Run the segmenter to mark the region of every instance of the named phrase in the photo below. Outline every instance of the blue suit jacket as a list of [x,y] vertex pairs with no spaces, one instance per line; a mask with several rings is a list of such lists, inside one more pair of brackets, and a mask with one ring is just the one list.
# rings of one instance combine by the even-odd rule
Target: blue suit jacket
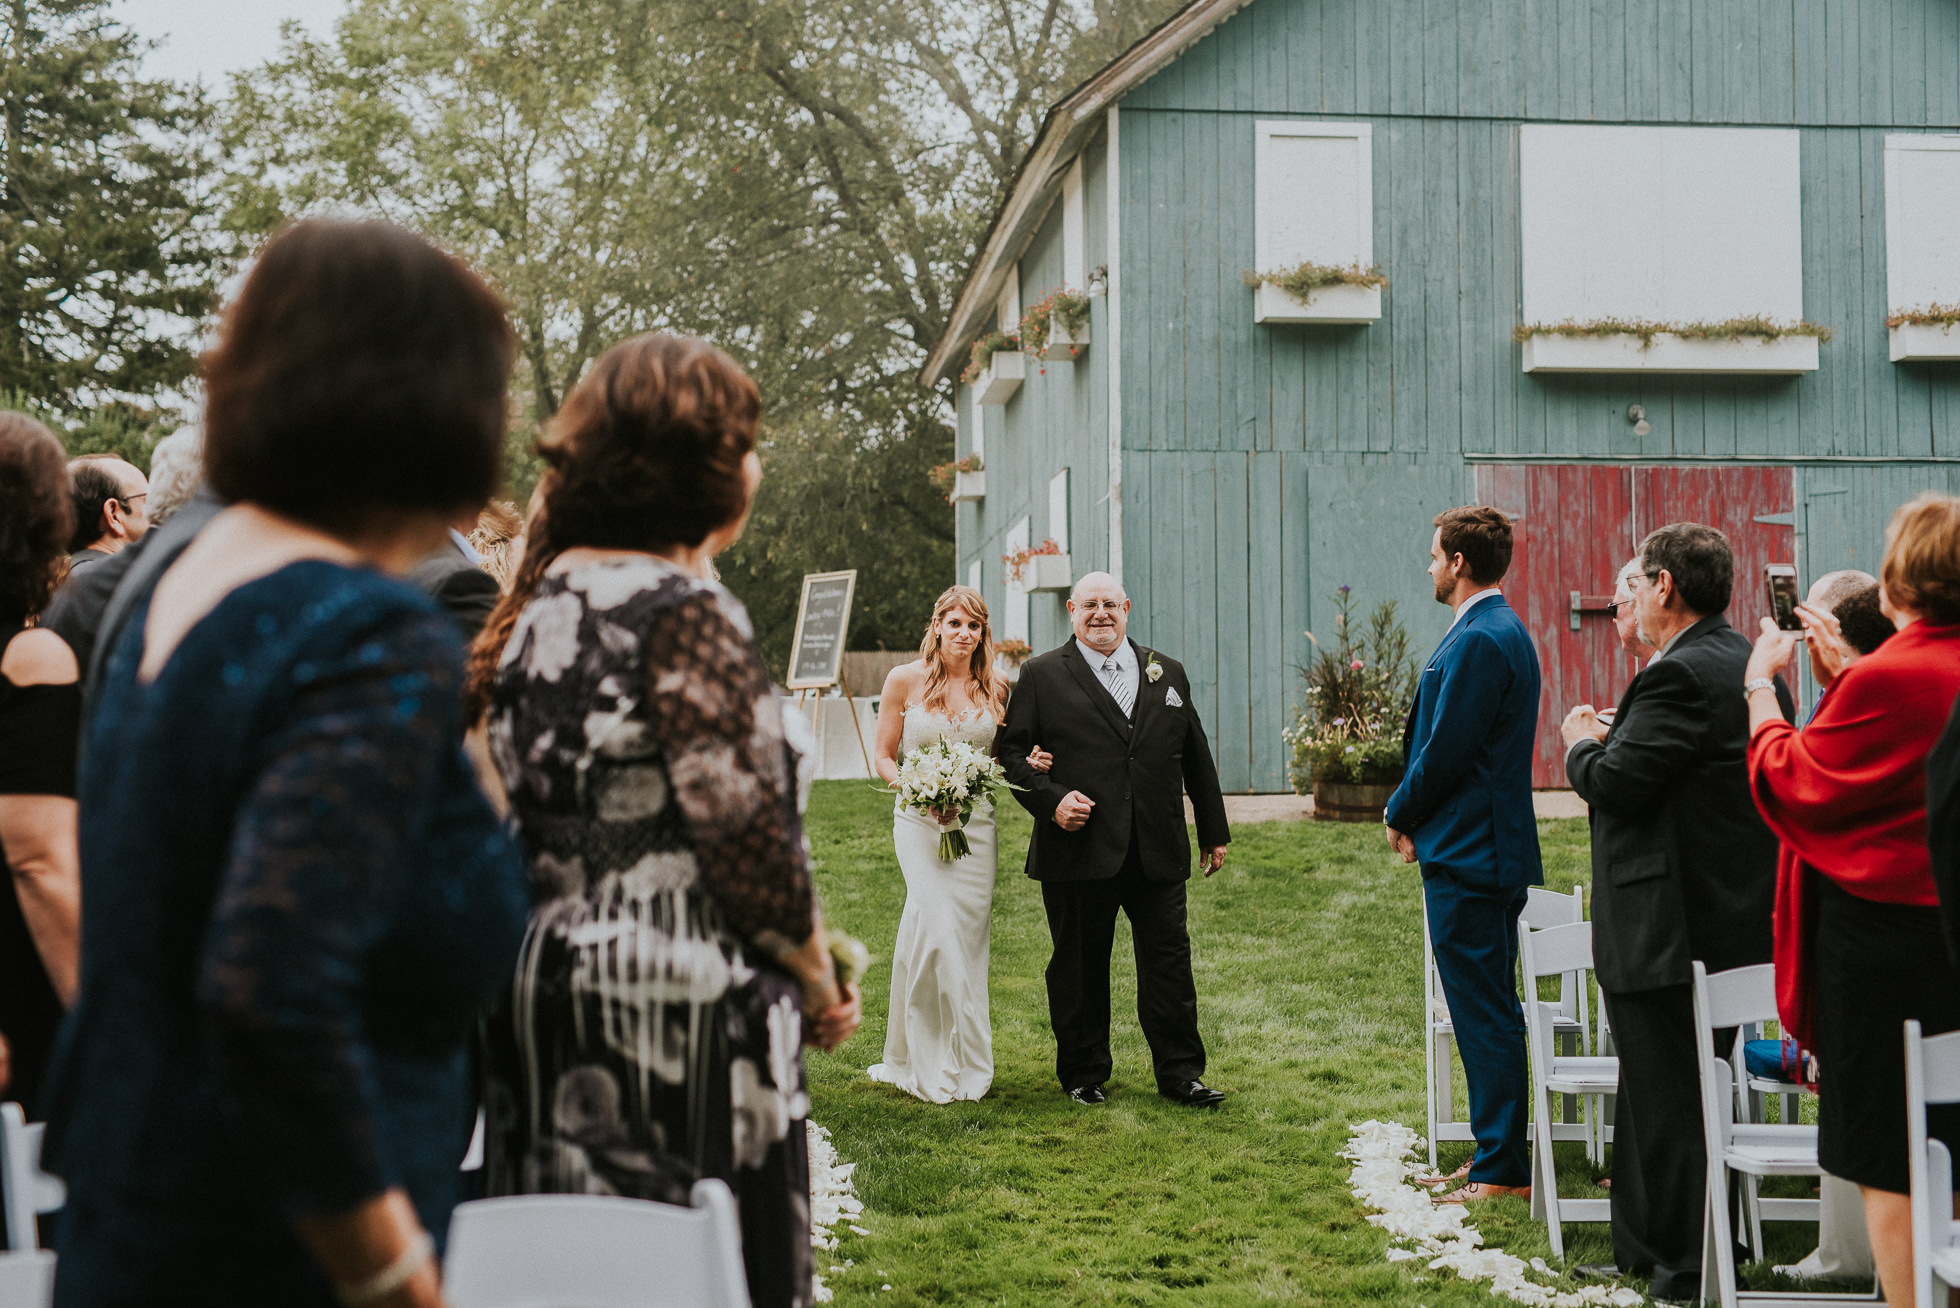
[[1477,603],[1451,629],[1423,671],[1411,719],[1405,776],[1386,808],[1387,825],[1412,836],[1425,879],[1445,873],[1457,882],[1481,888],[1513,890],[1544,882],[1531,793],[1531,769],[1540,691],[1540,665],[1525,626],[1500,594]]

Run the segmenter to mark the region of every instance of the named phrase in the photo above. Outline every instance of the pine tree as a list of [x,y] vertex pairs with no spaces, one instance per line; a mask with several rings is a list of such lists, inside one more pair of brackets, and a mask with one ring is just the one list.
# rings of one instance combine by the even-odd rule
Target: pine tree
[[62,413],[76,413],[109,401],[149,399],[189,378],[195,366],[194,336],[214,304],[233,242],[219,229],[208,193],[218,183],[212,112],[200,90],[142,78],[140,38],[110,18],[105,0],[0,0],[0,253],[11,273],[0,278],[0,393],[16,391]]

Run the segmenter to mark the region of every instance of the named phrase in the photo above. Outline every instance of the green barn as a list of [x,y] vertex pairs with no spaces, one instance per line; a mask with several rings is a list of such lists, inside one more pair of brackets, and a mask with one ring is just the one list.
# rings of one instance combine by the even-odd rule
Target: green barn
[[[1686,518],[1717,523],[1737,540],[1741,578],[1730,620],[1754,625],[1763,562],[1795,562],[1807,579],[1839,566],[1876,567],[1889,511],[1920,488],[1960,488],[1960,329],[1938,307],[1960,305],[1960,8],[1939,0],[1197,0],[1053,107],[973,261],[949,328],[922,370],[927,385],[951,384],[966,472],[956,482],[960,579],[984,590],[999,632],[1048,649],[1066,637],[1065,584],[1092,568],[1117,573],[1135,601],[1132,633],[1186,663],[1229,791],[1285,790],[1284,726],[1313,631],[1330,625],[1335,587],[1397,601],[1424,650],[1448,624],[1423,574],[1433,512],[1471,499],[1496,503],[1519,520],[1521,547],[1506,589],[1534,632],[1546,672],[1537,785],[1562,785],[1555,728],[1569,704],[1614,701],[1630,675],[1603,604],[1618,564],[1651,526]],[[973,343],[1063,288],[1087,294],[1086,344],[1048,346],[1046,360],[1002,350],[961,383]],[[1306,266],[1380,271],[1298,296],[1245,278]],[[1066,553],[1013,570],[1002,560],[1050,538]]]

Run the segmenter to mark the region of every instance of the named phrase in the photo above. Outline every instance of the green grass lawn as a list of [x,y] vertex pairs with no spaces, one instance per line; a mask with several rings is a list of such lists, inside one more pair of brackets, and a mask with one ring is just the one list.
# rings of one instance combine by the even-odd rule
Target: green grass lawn
[[[862,1030],[838,1051],[808,1058],[815,1119],[830,1129],[865,1205],[864,1237],[840,1228],[841,1248],[817,1261],[839,1304],[1254,1303],[1489,1304],[1486,1288],[1383,1259],[1388,1237],[1364,1221],[1338,1157],[1353,1124],[1372,1117],[1424,1128],[1419,874],[1392,857],[1376,825],[1273,823],[1237,829],[1225,871],[1191,883],[1190,922],[1209,1083],[1231,1095],[1220,1111],[1183,1109],[1158,1098],[1136,1016],[1127,923],[1120,923],[1113,981],[1114,1072],[1108,1106],[1089,1110],[1068,1102],[1056,1084],[1043,978],[1050,947],[1037,886],[1021,873],[1030,820],[1012,803],[1004,814],[990,977],[997,1077],[981,1102],[930,1106],[863,1075],[882,1053],[890,975],[887,961],[905,896],[891,846],[890,798],[861,781],[818,783],[808,821],[827,918],[872,947]],[[1476,1220],[1486,1243],[1525,1257],[1551,1255],[1545,1231],[1520,1200],[1482,1204]],[[1563,891],[1587,879],[1584,821],[1540,822],[1548,885]],[[1567,1226],[1568,1257],[1580,1263],[1611,1260],[1605,1226]],[[1560,1145],[1563,1194],[1595,1194],[1580,1144]],[[1792,1262],[1813,1244],[1812,1229],[1788,1226],[1774,1246]],[[1442,1156],[1453,1167],[1471,1146],[1453,1145]]]

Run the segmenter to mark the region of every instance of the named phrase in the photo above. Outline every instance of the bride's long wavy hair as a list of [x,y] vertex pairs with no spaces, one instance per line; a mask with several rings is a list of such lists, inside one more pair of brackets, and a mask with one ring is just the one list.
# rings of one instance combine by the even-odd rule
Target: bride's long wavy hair
[[922,702],[926,709],[946,710],[949,688],[955,673],[942,651],[938,624],[948,611],[956,608],[982,624],[981,636],[963,673],[979,687],[981,700],[998,715],[1007,689],[1005,681],[995,669],[995,644],[986,603],[980,592],[966,585],[953,585],[937,598],[920,650],[926,673],[926,680]]

